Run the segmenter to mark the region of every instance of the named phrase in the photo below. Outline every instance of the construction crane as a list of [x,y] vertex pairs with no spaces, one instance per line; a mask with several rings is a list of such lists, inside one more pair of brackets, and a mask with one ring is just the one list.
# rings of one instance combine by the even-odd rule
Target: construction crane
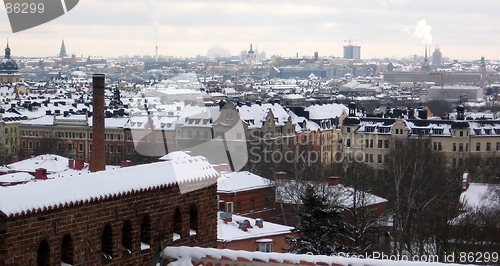
[[433,75],[441,75],[441,79],[440,83],[441,87],[440,92],[440,100],[442,101],[446,100],[444,98],[444,72],[431,72],[428,74]]
[[352,46],[351,42],[356,41],[363,41],[361,40],[351,40],[351,38],[347,39],[349,40],[344,40],[344,42],[348,42],[350,47],[351,46]]

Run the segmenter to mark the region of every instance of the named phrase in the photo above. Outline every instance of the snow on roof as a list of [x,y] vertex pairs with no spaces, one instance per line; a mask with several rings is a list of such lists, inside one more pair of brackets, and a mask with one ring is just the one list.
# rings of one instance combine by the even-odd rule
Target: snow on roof
[[[187,191],[181,186],[186,185],[186,189],[194,190],[215,181],[219,174],[203,156],[179,158],[171,161],[132,166],[108,171],[104,171],[56,179],[40,180],[21,185],[6,187],[0,187],[0,212],[7,216],[39,211],[52,208],[56,208],[73,204],[77,204],[109,198],[114,196],[166,186],[178,184],[182,194]],[[192,186],[195,181],[199,182],[199,186]]]
[[20,173],[14,173],[10,174],[0,175],[0,184],[3,183],[11,183],[24,182],[29,181],[35,178],[35,177],[28,173],[22,172]]
[[490,196],[492,194],[492,190],[500,190],[500,184],[475,183],[470,183],[466,191],[462,193],[460,197],[460,201],[463,205],[465,209],[478,209],[480,208],[498,204],[497,202],[493,200]]
[[295,204],[300,202],[300,192],[305,191],[305,187],[311,185],[318,191],[322,192],[326,196],[328,201],[333,204],[345,208],[352,208],[354,203],[354,194],[358,200],[357,204],[373,205],[385,202],[388,200],[370,193],[359,190],[354,190],[354,188],[345,186],[341,184],[333,186],[329,185],[326,183],[317,183],[305,181],[301,182],[296,182],[293,180],[278,180],[276,186],[276,201],[279,202],[290,203]]
[[283,126],[288,119],[289,115],[285,109],[281,105],[277,104],[263,103],[265,104],[253,104],[250,106],[245,105],[237,107],[240,117],[244,121],[254,121],[249,124],[248,129],[260,128],[262,125],[262,123],[267,117],[268,112],[270,111],[273,113],[274,117],[278,119],[276,126]]
[[340,117],[344,112],[347,113],[348,109],[345,105],[341,104],[324,104],[322,105],[312,105],[306,108],[305,107],[305,111],[309,111],[309,119],[316,120],[326,119]]
[[[255,226],[255,219],[233,214],[231,222],[225,222],[220,218],[218,218],[217,231],[217,241],[222,242],[228,242],[245,239],[258,238],[266,237],[274,235],[288,234],[292,233],[293,227],[272,223],[264,221],[264,224],[262,228]],[[239,228],[239,224],[246,220],[248,220],[253,228],[247,228],[247,231],[243,231],[243,230]]]
[[[390,266],[394,265],[403,266],[439,265],[454,266],[463,265],[463,264],[417,261],[409,261],[411,258],[401,256],[399,260],[381,259],[367,259],[362,256],[353,256],[349,257],[337,256],[315,255],[299,254],[266,252],[254,252],[238,250],[221,249],[183,246],[179,247],[168,246],[163,250],[161,255],[163,259],[168,259],[172,261],[167,265],[172,266],[180,266],[193,265],[192,261],[211,258],[217,260],[221,260],[222,265],[225,260],[229,263],[232,261],[238,261],[237,265],[252,264],[254,260],[258,266],[265,263],[282,264],[289,265],[293,264],[308,265],[326,265],[359,266]],[[250,261],[250,263],[245,263],[245,261]]]
[[242,172],[230,173],[221,175],[218,180],[217,185],[218,192],[227,193],[242,191],[261,188],[268,187],[272,186],[269,180],[262,177],[246,171],[240,171]]
[[54,173],[66,170],[68,167],[68,158],[63,157],[58,155],[50,154],[46,154],[30,158],[7,165],[1,169],[2,171],[31,172],[35,172],[37,168],[42,168],[46,169],[48,173]]

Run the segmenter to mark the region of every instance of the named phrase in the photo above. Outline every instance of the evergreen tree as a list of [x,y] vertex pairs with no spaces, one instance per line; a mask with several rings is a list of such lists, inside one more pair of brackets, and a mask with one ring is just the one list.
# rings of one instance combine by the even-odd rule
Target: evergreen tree
[[341,210],[330,207],[325,196],[316,193],[313,187],[309,186],[301,197],[302,205],[299,211],[299,224],[296,228],[298,235],[297,237],[286,236],[286,240],[291,246],[288,252],[300,254],[311,253],[315,255],[332,255],[340,252],[344,252],[348,250],[343,244],[344,237],[348,234],[348,228],[342,216]]

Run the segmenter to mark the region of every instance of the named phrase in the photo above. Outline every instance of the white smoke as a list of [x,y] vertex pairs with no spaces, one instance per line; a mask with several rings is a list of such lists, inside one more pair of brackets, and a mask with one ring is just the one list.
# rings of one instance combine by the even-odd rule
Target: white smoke
[[158,1],[156,0],[149,0],[149,4],[151,15],[150,13],[151,18],[151,22],[152,24],[155,42],[157,45],[158,41],[159,23],[160,15],[158,5]]
[[418,39],[421,40],[422,43],[430,45],[432,42],[432,37],[431,32],[432,26],[428,25],[425,19],[422,19],[416,23],[415,30],[413,36]]

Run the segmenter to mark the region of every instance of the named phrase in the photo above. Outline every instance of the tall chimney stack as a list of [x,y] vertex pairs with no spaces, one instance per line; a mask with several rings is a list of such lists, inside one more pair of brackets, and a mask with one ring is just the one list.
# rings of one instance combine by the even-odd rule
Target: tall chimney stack
[[105,74],[93,74],[93,115],[92,138],[91,165],[91,172],[95,172],[105,170],[105,152],[104,148],[105,144],[105,129],[104,108],[104,104]]
[[157,63],[158,59],[158,48],[159,47],[155,46],[155,60]]

